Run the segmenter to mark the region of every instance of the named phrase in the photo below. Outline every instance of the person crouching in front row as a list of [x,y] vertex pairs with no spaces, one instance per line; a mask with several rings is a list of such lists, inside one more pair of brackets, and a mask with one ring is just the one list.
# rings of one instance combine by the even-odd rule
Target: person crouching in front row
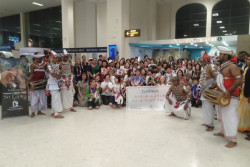
[[167,111],[171,112],[170,116],[176,116],[182,118],[186,120],[190,118],[191,116],[191,95],[190,90],[185,87],[184,85],[180,84],[180,78],[178,77],[174,77],[173,80],[173,84],[169,89],[168,94],[167,92],[166,98],[168,101],[168,102],[166,106]]
[[86,90],[86,94],[88,105],[88,109],[90,110],[94,109],[92,108],[98,109],[100,108],[100,104],[99,100],[100,96],[99,90],[97,86],[96,82],[93,78],[90,82],[89,86]]

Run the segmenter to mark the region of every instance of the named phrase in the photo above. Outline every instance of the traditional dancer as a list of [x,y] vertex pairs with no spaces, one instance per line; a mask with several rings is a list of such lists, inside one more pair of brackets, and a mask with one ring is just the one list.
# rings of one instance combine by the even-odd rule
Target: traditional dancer
[[61,97],[59,87],[59,79],[61,78],[60,71],[60,66],[58,62],[59,62],[59,56],[53,51],[51,51],[50,61],[52,61],[48,64],[48,68],[49,76],[47,84],[47,88],[50,92],[51,96],[51,116],[55,118],[63,118],[65,117],[59,114],[64,109],[62,108]]
[[63,57],[62,61],[60,65],[61,73],[61,77],[60,90],[62,101],[62,105],[64,110],[69,110],[73,112],[77,112],[76,111],[73,107],[73,103],[75,90],[73,86],[73,77],[72,73],[73,71],[73,67],[69,62],[69,56],[65,49],[64,51],[63,49]]
[[[47,98],[45,94],[45,92],[46,84],[44,88],[42,87],[35,90],[31,90],[30,95],[31,108],[32,110],[31,118],[34,118],[35,116],[35,112],[37,112],[37,115],[46,115],[41,111],[47,109]],[[38,53],[33,56],[34,60],[30,67],[31,73],[30,71],[29,81],[32,82],[39,82],[45,79],[46,79],[45,72],[46,68],[47,70],[47,64],[41,60],[46,55],[39,53]]]
[[166,108],[167,110],[171,112],[170,116],[176,116],[182,118],[186,120],[190,118],[191,114],[191,93],[185,86],[180,84],[180,80],[179,77],[174,77],[173,80],[173,84],[169,89],[168,94],[167,92],[166,98],[168,101]]
[[203,92],[213,85],[213,83],[216,78],[216,70],[214,64],[211,64],[210,61],[210,57],[206,54],[204,54],[203,57],[201,57],[199,62],[203,68],[200,78],[199,83],[201,88],[201,98],[200,98],[202,102],[202,108],[204,120],[204,124],[201,124],[207,127],[206,131],[210,131],[214,130],[214,126],[213,122],[214,118],[215,110],[214,106],[203,97]]
[[233,55],[233,51],[230,49],[226,47],[222,46],[218,46],[217,48],[220,52],[219,58],[220,64],[221,62],[219,73],[218,73],[216,81],[217,85],[217,89],[218,89],[224,92],[223,96],[229,98],[230,98],[230,104],[227,106],[222,106],[216,105],[216,110],[218,111],[219,121],[221,122],[222,126],[222,131],[213,135],[218,136],[224,136],[224,137],[229,140],[228,145],[227,143],[226,147],[231,148],[236,146],[237,144],[237,131],[239,120],[237,110],[238,105],[239,101],[240,90],[239,88],[241,81],[241,75],[240,70],[235,63],[231,62],[230,59],[231,59]]

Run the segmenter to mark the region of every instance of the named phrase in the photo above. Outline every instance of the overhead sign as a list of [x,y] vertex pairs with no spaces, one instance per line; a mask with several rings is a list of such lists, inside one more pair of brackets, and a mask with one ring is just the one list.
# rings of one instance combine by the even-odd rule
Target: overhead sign
[[176,44],[191,43],[197,43],[212,42],[216,42],[217,40],[217,38],[215,37],[209,37],[205,38],[193,38],[181,39],[177,39],[171,40],[171,44]]
[[53,51],[55,51],[57,53],[62,53],[63,51],[63,49],[67,49],[65,50],[69,53],[106,53],[107,51],[107,47],[95,47],[91,48],[70,48],[57,49],[53,49]]
[[140,37],[140,29],[134,29],[132,30],[125,30],[125,37]]

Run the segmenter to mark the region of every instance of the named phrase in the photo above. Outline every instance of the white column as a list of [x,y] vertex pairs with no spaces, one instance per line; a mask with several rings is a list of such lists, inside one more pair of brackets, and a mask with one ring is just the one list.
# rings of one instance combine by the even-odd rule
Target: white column
[[157,1],[155,0],[149,0],[148,3],[148,23],[147,28],[148,26],[147,31],[147,40],[155,40],[156,38],[156,29],[157,19],[156,15],[157,9]]
[[62,36],[63,48],[73,48],[75,47],[74,30],[74,0],[61,0],[62,16]]
[[206,37],[211,37],[211,33],[212,21],[212,5],[208,5],[206,6],[207,10],[207,15],[206,30]]
[[107,45],[117,45],[117,49],[119,53],[120,59],[121,57],[128,58],[129,56],[129,48],[128,43],[129,45],[129,39],[124,37],[124,30],[129,29],[129,0],[107,0]]

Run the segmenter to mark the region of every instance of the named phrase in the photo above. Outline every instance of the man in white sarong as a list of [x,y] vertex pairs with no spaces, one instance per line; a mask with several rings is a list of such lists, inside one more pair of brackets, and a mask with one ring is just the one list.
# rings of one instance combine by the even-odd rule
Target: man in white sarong
[[51,51],[50,56],[50,63],[48,64],[48,68],[49,76],[47,84],[47,89],[50,91],[51,95],[51,116],[55,118],[63,118],[65,117],[59,114],[63,110],[61,102],[61,97],[59,87],[59,79],[61,78],[60,73],[59,59],[59,55],[57,54],[53,51]]
[[221,63],[218,75],[216,81],[217,85],[217,89],[218,89],[224,92],[223,96],[229,98],[230,98],[230,104],[227,106],[222,106],[216,105],[216,109],[218,112],[219,121],[221,122],[222,127],[222,131],[213,135],[217,136],[221,136],[224,137],[229,140],[228,145],[227,143],[226,147],[231,148],[237,146],[237,131],[239,119],[237,111],[239,100],[240,93],[239,86],[241,83],[241,75],[240,70],[235,63],[234,63],[230,61],[233,55],[233,51],[230,49],[222,46],[218,46],[217,48],[220,52],[219,59],[220,63]]
[[[35,116],[35,112],[37,112],[37,115],[46,115],[41,111],[47,109],[47,97],[45,94],[46,84],[45,82],[44,87],[41,87],[34,89],[36,90],[31,90],[30,95],[30,99],[31,107],[32,111],[31,118],[34,118]],[[29,82],[39,82],[45,79],[46,79],[45,71],[47,68],[47,64],[41,60],[46,55],[42,54],[38,53],[38,54],[33,55],[34,61],[31,65],[30,68],[31,70],[29,78]]]
[[72,76],[73,71],[73,67],[71,63],[69,63],[69,56],[66,51],[65,49],[63,52],[63,57],[62,61],[60,65],[61,73],[61,80],[60,89],[62,101],[63,110],[69,110],[72,112],[76,112],[76,111],[73,107],[73,102],[74,98],[75,90],[73,86],[73,74]]
[[190,118],[191,116],[191,92],[185,86],[180,84],[180,80],[179,77],[174,77],[173,80],[173,84],[169,89],[168,94],[167,92],[166,98],[168,101],[166,104],[166,110],[171,113],[170,116],[176,116],[182,118],[186,120]]
[[204,124],[201,124],[207,127],[206,131],[210,131],[214,130],[214,121],[215,109],[213,105],[213,104],[206,100],[203,96],[204,91],[211,87],[213,83],[216,78],[216,72],[214,64],[211,64],[210,61],[210,57],[207,55],[209,54],[204,54],[200,59],[199,63],[203,68],[200,78],[199,83],[202,89],[201,91],[201,95],[202,107],[204,122]]

